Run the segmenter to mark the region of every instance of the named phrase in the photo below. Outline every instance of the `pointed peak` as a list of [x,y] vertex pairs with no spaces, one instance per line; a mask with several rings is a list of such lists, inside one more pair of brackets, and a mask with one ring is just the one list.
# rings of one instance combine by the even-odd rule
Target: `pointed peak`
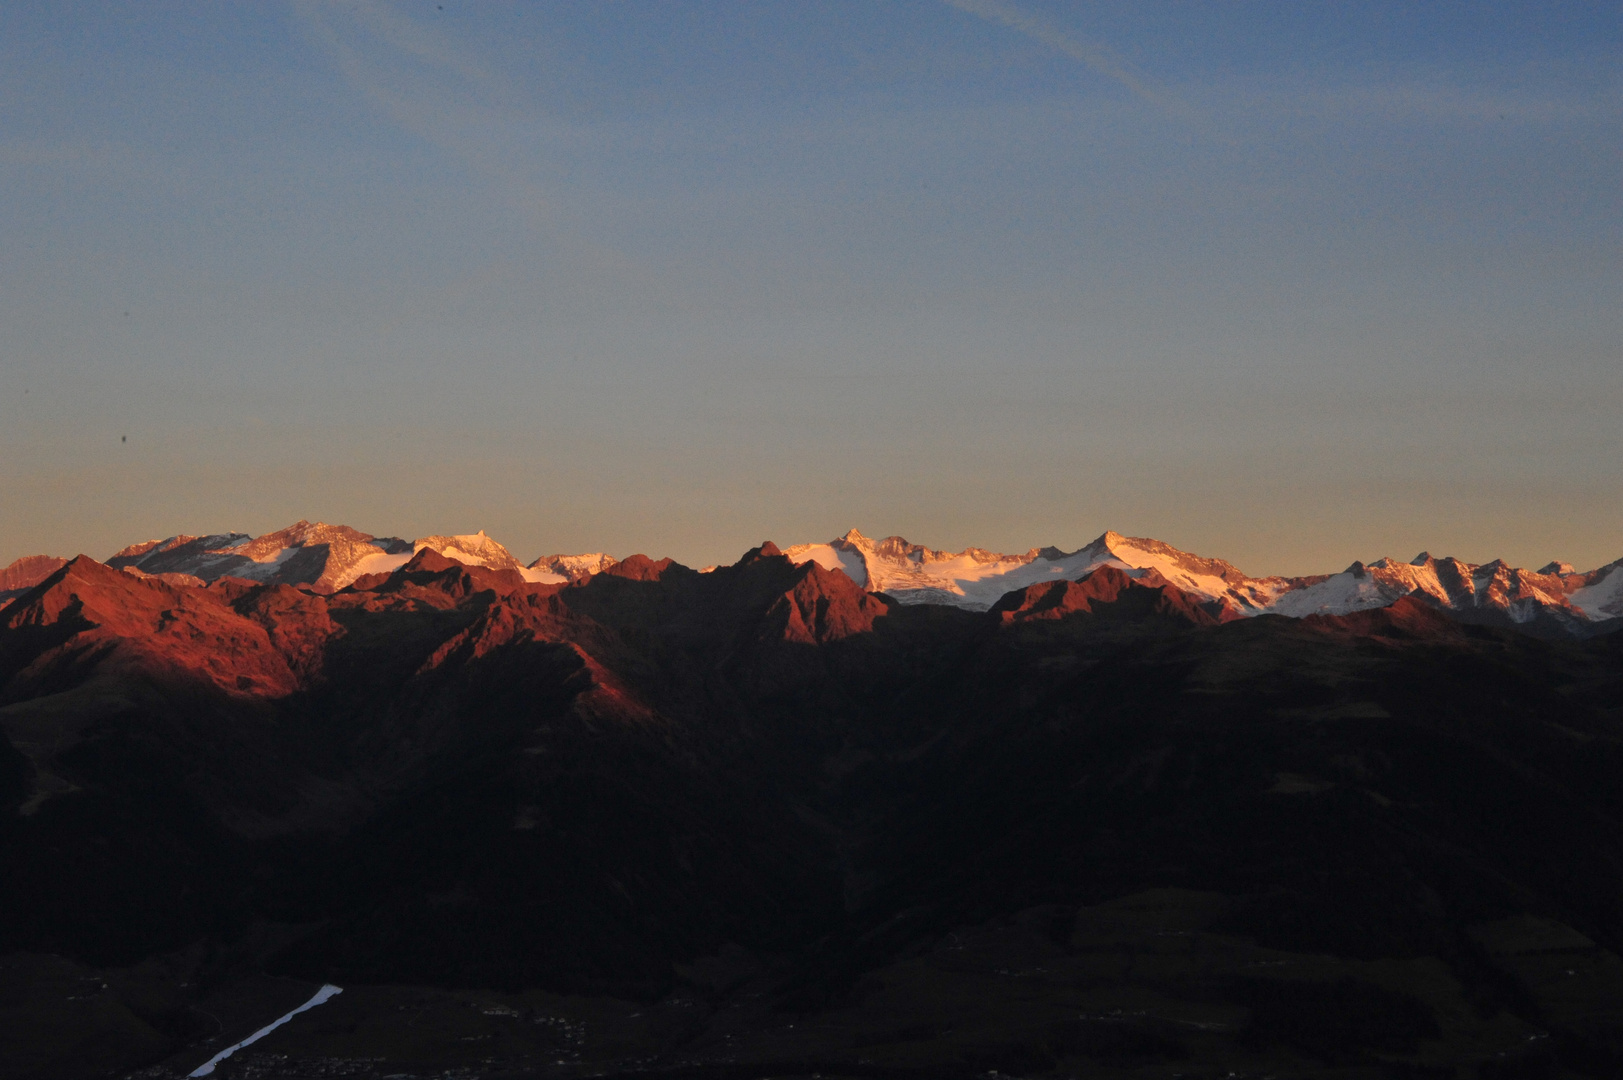
[[1115,547],[1124,544],[1129,538],[1113,530],[1107,530],[1082,549],[1096,553],[1109,552]]
[[1422,551],[1410,561],[1410,565],[1419,567],[1429,565],[1435,561],[1432,555],[1427,551]]
[[767,540],[757,547],[751,549],[744,554],[735,565],[742,566],[770,557],[782,557],[782,552],[774,542]]
[[789,559],[789,555],[784,554],[779,546],[772,541],[761,541],[761,547],[751,547],[750,551],[744,552],[733,565],[737,567],[746,567],[753,562],[759,562],[764,559]]
[[408,562],[400,568],[401,572],[425,571],[430,572],[441,572],[454,567],[461,568],[463,564],[447,557],[433,547],[425,546],[418,549]]
[[839,539],[849,544],[858,545],[872,542],[856,528],[852,528]]
[[86,590],[85,596],[102,594],[107,586],[121,591],[128,586],[135,586],[139,579],[118,569],[105,565],[83,553],[67,560],[25,590],[20,590],[20,597],[61,595],[65,592],[76,594],[79,589]]

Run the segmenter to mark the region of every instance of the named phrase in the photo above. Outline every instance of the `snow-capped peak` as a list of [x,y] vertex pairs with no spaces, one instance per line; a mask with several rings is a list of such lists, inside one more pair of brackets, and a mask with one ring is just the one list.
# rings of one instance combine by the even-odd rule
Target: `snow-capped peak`
[[[1162,541],[1107,531],[1073,552],[1049,545],[1010,555],[972,546],[959,551],[937,550],[894,535],[874,540],[854,528],[830,542],[792,545],[781,552],[799,564],[810,561],[843,573],[870,592],[884,592],[904,603],[943,603],[974,610],[988,610],[1005,594],[1037,583],[1081,579],[1104,566],[1167,583],[1206,602],[1247,615],[1339,615],[1386,606],[1408,595],[1476,622],[1510,622],[1541,633],[1586,633],[1590,624],[1623,616],[1623,559],[1588,572],[1576,572],[1570,563],[1555,560],[1535,572],[1497,560],[1477,565],[1423,551],[1406,563],[1388,557],[1354,562],[1339,573],[1296,577],[1251,578],[1227,561],[1190,554]],[[563,583],[603,572],[617,562],[607,554],[547,555],[524,567],[505,547],[485,533],[426,536],[413,541],[375,537],[345,526],[303,521],[258,537],[243,533],[174,536],[130,545],[108,559],[108,566],[167,579],[209,582],[228,576],[271,584],[294,584],[333,592],[369,575],[392,572],[425,548],[467,565],[514,571],[533,583]],[[8,569],[6,593],[37,576],[48,561]]]
[[152,575],[179,574],[207,581],[229,576],[270,583],[307,584],[323,590],[336,590],[355,578],[372,558],[410,550],[405,541],[394,538],[376,538],[348,527],[302,521],[256,538],[240,532],[203,536],[177,535],[161,541],[150,541],[126,547],[108,560],[109,566]]
[[1229,597],[1232,587],[1249,580],[1242,572],[1224,560],[1204,558],[1184,552],[1161,541],[1148,538],[1127,537],[1113,531],[1107,531],[1077,554],[1087,553],[1095,563],[1114,561],[1135,570],[1157,570],[1170,584],[1211,601]]
[[436,535],[419,538],[413,542],[414,552],[429,548],[467,565],[483,566],[492,569],[522,569],[522,564],[504,547],[481,530],[474,534],[448,535]]
[[1005,593],[1047,580],[1079,580],[1101,566],[1114,566],[1136,577],[1153,572],[1183,591],[1247,615],[1278,614],[1295,617],[1317,614],[1344,614],[1388,605],[1414,593],[1428,602],[1473,617],[1502,618],[1522,625],[1539,619],[1568,631],[1579,623],[1623,616],[1623,560],[1586,574],[1575,573],[1569,564],[1555,563],[1538,572],[1512,567],[1500,560],[1478,565],[1422,552],[1406,564],[1386,556],[1368,563],[1356,561],[1339,573],[1288,578],[1252,578],[1224,560],[1193,555],[1160,541],[1108,531],[1073,553],[1054,547],[1034,548],[1022,555],[1001,554],[978,548],[946,553],[893,536],[874,541],[853,528],[835,541],[789,546],[783,552],[796,562],[815,561],[828,569],[840,569],[871,591],[884,592],[905,603],[944,603],[980,611],[989,608]]
[[599,573],[615,565],[619,561],[604,553],[598,552],[574,555],[555,554],[541,557],[528,565],[528,570],[545,572],[569,580],[573,580]]
[[1022,554],[1003,554],[976,547],[952,553],[914,544],[899,536],[874,541],[853,528],[841,538],[826,543],[794,545],[783,552],[796,562],[815,561],[829,569],[840,569],[871,591],[883,591],[906,603],[940,602],[980,610],[988,609],[1006,592],[1048,580],[1074,580],[1103,565],[1112,565],[1136,577],[1154,569],[1172,584],[1203,599],[1216,601],[1229,597],[1232,586],[1249,579],[1226,561],[1196,557],[1153,539],[1128,537],[1110,530],[1082,548],[1069,553],[1055,547],[1033,548]]
[[443,536],[439,535],[420,538],[413,542],[413,553],[429,548],[446,557],[466,565],[481,566],[496,570],[510,570],[518,573],[528,581],[539,583],[559,583],[569,580],[567,576],[554,572],[548,568],[523,565],[501,544],[489,536],[481,529],[477,533]]

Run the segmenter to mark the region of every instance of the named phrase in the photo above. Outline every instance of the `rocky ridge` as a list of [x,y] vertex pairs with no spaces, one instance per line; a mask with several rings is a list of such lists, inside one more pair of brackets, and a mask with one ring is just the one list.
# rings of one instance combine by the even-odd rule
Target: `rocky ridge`
[[895,536],[875,541],[854,530],[830,542],[787,547],[789,558],[840,569],[872,591],[884,592],[905,604],[935,603],[975,610],[990,610],[1007,593],[1042,581],[1077,581],[1108,565],[1134,576],[1150,573],[1237,616],[1275,614],[1298,618],[1314,614],[1341,615],[1383,607],[1411,594],[1468,620],[1507,625],[1550,636],[1582,635],[1623,614],[1623,560],[1581,573],[1567,564],[1553,563],[1538,571],[1512,567],[1500,561],[1479,565],[1422,554],[1407,564],[1386,557],[1368,564],[1357,562],[1337,574],[1252,578],[1224,560],[1196,556],[1154,539],[1129,537],[1110,531],[1073,553],[1049,546],[1014,556],[973,548],[958,552],[938,551]]
[[[868,592],[887,595],[904,604],[941,604],[978,612],[992,609],[1005,595],[1037,583],[1082,580],[1104,566],[1138,577],[1150,573],[1209,604],[1226,618],[1270,614],[1299,618],[1314,614],[1341,615],[1383,607],[1411,595],[1469,621],[1509,626],[1544,637],[1586,636],[1623,615],[1623,559],[1584,573],[1557,561],[1535,571],[1496,561],[1479,565],[1423,553],[1407,563],[1388,558],[1354,563],[1338,573],[1292,577],[1251,577],[1226,561],[1188,553],[1158,540],[1107,532],[1074,552],[1048,546],[1013,555],[974,547],[955,552],[933,549],[896,536],[874,540],[854,529],[826,543],[792,545],[782,551],[791,561],[840,572]],[[486,533],[426,536],[413,541],[372,535],[344,526],[302,522],[256,538],[243,533],[183,535],[128,546],[109,559],[107,565],[178,585],[204,584],[224,578],[308,587],[323,594],[338,591],[369,575],[389,574],[426,549],[464,564],[514,572],[532,584],[563,584],[611,571],[619,562],[605,553],[547,555],[525,564]],[[65,560],[31,555],[0,571],[0,604],[44,578]]]
[[65,564],[66,560],[58,557],[41,555],[23,556],[0,570],[0,605],[28,590]]

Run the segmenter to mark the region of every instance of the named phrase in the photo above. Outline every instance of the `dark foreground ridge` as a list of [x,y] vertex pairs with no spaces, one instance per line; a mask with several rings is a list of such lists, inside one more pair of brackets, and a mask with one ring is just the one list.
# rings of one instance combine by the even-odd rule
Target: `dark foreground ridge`
[[180,1076],[333,982],[345,992],[223,1062],[216,1077],[767,1077],[1081,1076],[1618,1077],[1623,1064],[1623,634],[1557,641],[1465,622],[1415,597],[1357,615],[1242,618],[1151,573],[1131,577],[1113,567],[1012,592],[984,612],[896,601],[767,544],[708,574],[638,556],[563,584],[534,584],[520,570],[467,566],[425,547],[400,568],[337,589],[134,574],[75,558],[0,608],[0,1072],[9,1077]]

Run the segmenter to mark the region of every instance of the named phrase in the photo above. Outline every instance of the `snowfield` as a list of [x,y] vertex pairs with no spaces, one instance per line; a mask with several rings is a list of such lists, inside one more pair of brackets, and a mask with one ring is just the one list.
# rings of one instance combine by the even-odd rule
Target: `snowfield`
[[1152,572],[1182,590],[1246,616],[1274,614],[1297,618],[1319,614],[1342,615],[1386,606],[1416,591],[1436,605],[1456,611],[1479,609],[1501,612],[1515,623],[1528,623],[1547,613],[1561,620],[1590,622],[1623,616],[1623,560],[1583,575],[1558,562],[1536,572],[1496,562],[1479,565],[1422,554],[1406,564],[1386,557],[1369,564],[1356,563],[1339,573],[1292,578],[1252,578],[1222,560],[1193,555],[1156,540],[1108,532],[1074,553],[1046,547],[1015,556],[971,548],[957,553],[939,551],[895,537],[873,540],[853,530],[833,541],[788,547],[783,553],[798,563],[813,561],[830,570],[839,569],[870,591],[886,593],[904,604],[947,604],[973,610],[987,610],[1008,592],[1049,580],[1079,580],[1102,566],[1114,566],[1137,578]]

